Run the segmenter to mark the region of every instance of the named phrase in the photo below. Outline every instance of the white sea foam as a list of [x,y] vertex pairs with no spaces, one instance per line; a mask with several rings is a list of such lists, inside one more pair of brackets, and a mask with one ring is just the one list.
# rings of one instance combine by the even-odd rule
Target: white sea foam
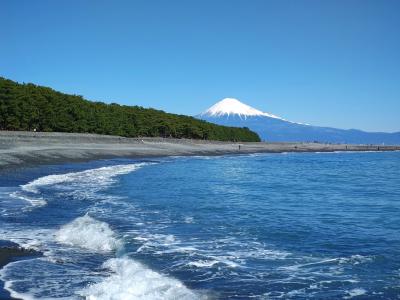
[[188,216],[184,218],[184,222],[188,224],[194,223],[194,217],[190,217]]
[[[182,267],[211,268],[217,265],[223,267],[225,271],[240,268],[246,268],[248,260],[282,260],[292,255],[290,252],[268,249],[266,244],[253,241],[241,241],[234,237],[223,238],[214,240],[203,241],[196,238],[187,240],[168,234],[156,234],[147,232],[148,227],[136,231],[134,239],[142,244],[136,249],[136,253],[161,255],[168,254],[185,254],[177,264]],[[189,254],[190,260],[186,259]]]
[[56,232],[55,236],[57,241],[61,243],[91,250],[99,252],[106,252],[119,249],[122,245],[121,241],[116,236],[116,235],[107,223],[99,221],[87,215],[76,219],[60,228],[60,230]]
[[17,191],[10,193],[10,197],[22,200],[27,202],[30,203],[31,207],[41,207],[46,205],[48,203],[41,197],[29,197],[24,195]]
[[[47,259],[52,256],[53,249],[49,248],[47,242],[52,239],[55,230],[47,229],[34,229],[22,228],[22,230],[18,230],[15,228],[5,228],[0,231],[0,239],[8,240],[17,244],[24,249],[39,251],[43,253],[44,257],[39,257],[28,260],[22,260],[9,263],[0,270],[0,278],[4,283],[4,287],[10,294],[13,299],[34,300],[39,299],[34,296],[34,292],[30,290],[24,292],[18,291],[15,287],[21,280],[16,278],[10,277],[8,272],[19,265],[25,265],[26,262],[41,259]],[[49,298],[40,297],[40,300],[46,300]]]
[[227,251],[226,253],[234,257],[240,258],[243,259],[253,258],[267,260],[281,260],[286,259],[289,255],[290,257],[291,253],[284,251],[275,250],[267,249],[261,247],[259,248],[245,250]]
[[214,265],[219,263],[219,261],[217,260],[200,260],[198,261],[193,261],[188,263],[187,265],[189,266],[193,266],[199,268],[208,268],[214,266]]
[[356,288],[354,289],[353,289],[349,291],[347,291],[348,296],[345,296],[344,299],[348,299],[359,296],[365,295],[368,292],[365,289],[361,288]]
[[101,186],[107,186],[114,182],[114,177],[120,175],[127,174],[134,171],[143,166],[149,163],[138,163],[136,164],[116,165],[112,166],[104,167],[77,172],[62,174],[57,174],[41,177],[21,186],[22,190],[28,192],[38,194],[40,187],[54,185],[62,183],[77,182],[82,186],[88,185]]
[[0,240],[7,240],[13,242],[17,244],[22,248],[27,249],[44,252],[46,254],[50,250],[46,247],[42,247],[47,243],[47,241],[51,240],[55,230],[49,229],[33,229],[23,228],[19,230],[12,226],[7,227],[9,228],[1,228],[0,233]]
[[364,263],[370,262],[374,259],[373,258],[372,256],[352,255],[353,256],[346,257],[330,258],[328,259],[318,260],[303,264],[299,264],[279,267],[278,269],[285,270],[289,270],[293,271],[298,270],[304,268],[311,268],[326,265],[332,264],[335,265],[344,265],[348,264],[352,265],[356,265]]
[[354,255],[349,256],[351,257],[342,257],[335,259],[341,264],[348,264],[357,265],[363,263],[370,262],[373,260],[373,256]]
[[149,300],[188,299],[201,299],[201,297],[189,289],[180,281],[160,274],[151,270],[140,263],[128,258],[114,258],[105,262],[103,266],[113,272],[111,276],[108,277],[101,282],[91,285],[79,293],[82,296],[89,300],[129,300],[144,299]]
[[36,298],[32,295],[28,293],[19,293],[12,289],[14,281],[5,281],[4,284],[4,289],[8,291],[9,292],[12,299],[16,299],[31,300],[35,300],[38,298]]
[[86,272],[86,270],[78,267],[66,268],[64,269],[60,261],[48,269],[46,268],[49,266],[46,259],[39,258],[23,260],[9,263],[0,271],[0,278],[4,283],[4,287],[11,295],[12,299],[35,300],[75,300],[82,299],[76,294],[75,287],[84,281],[89,280],[93,281],[94,276],[90,276],[90,272]]

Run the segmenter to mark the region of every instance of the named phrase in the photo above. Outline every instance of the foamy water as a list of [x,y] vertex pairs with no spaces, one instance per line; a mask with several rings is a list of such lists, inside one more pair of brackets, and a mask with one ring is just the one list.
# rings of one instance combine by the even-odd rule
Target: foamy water
[[16,176],[14,185],[0,189],[0,237],[43,252],[44,256],[8,264],[1,272],[0,276],[13,296],[23,299],[159,299],[395,299],[399,296],[400,280],[399,196],[400,153],[347,153],[309,154],[262,154],[245,156],[170,158],[154,162],[142,162],[127,160],[106,161],[27,170]]
[[39,178],[21,186],[22,190],[33,193],[38,194],[41,187],[49,186],[63,183],[65,184],[73,182],[77,182],[81,186],[86,186],[93,187],[97,185],[104,187],[109,185],[113,183],[116,176],[127,174],[136,170],[146,165],[148,163],[138,163],[136,164],[118,165],[88,170],[83,171],[64,174],[50,175]]
[[[28,292],[19,292],[16,287],[20,284],[28,283],[28,279],[11,279],[14,272],[22,266],[25,268],[39,260],[39,265],[57,264],[69,261],[70,257],[66,256],[57,244],[62,244],[70,247],[69,251],[77,250],[92,253],[107,253],[118,256],[124,247],[123,242],[107,223],[85,214],[60,227],[58,230],[41,232],[36,230],[28,232],[14,231],[14,236],[10,236],[10,231],[5,231],[1,233],[3,237],[18,243],[25,248],[44,252],[45,257],[25,262],[23,261],[9,264],[1,272],[1,277],[6,282],[5,287],[13,297],[25,299],[44,299],[48,297],[36,296],[42,291],[37,288],[30,288]],[[102,264],[102,268],[106,269],[110,272],[108,276],[96,283],[90,284],[66,298],[67,299],[83,296],[88,299],[198,299],[203,298],[186,288],[182,282],[171,277],[165,276],[128,257],[110,258]],[[11,192],[10,196],[27,202],[35,207],[45,206],[47,202],[38,203],[22,193],[39,194],[42,188],[51,186],[56,190],[68,190],[68,184],[76,187],[73,192],[73,196],[79,193],[88,195],[105,189],[117,180],[116,177],[135,171],[150,163],[136,163],[138,164],[119,165],[63,174],[50,175],[39,178],[21,186],[21,191]],[[82,269],[82,276],[93,278],[93,274],[86,274]],[[77,275],[75,270],[70,275],[75,278]],[[57,282],[55,286],[61,287],[62,282]],[[64,271],[68,276],[68,270]],[[60,299],[65,297],[54,297]]]
[[55,235],[57,241],[61,243],[94,251],[103,252],[107,252],[116,250],[122,247],[122,242],[117,237],[107,223],[99,221],[87,215],[76,219],[60,228]]
[[152,300],[193,299],[198,299],[202,298],[185,287],[181,281],[172,278],[166,277],[149,269],[142,264],[129,258],[114,258],[105,262],[102,266],[113,272],[112,275],[101,282],[90,285],[82,291],[78,293],[90,300],[135,299]]

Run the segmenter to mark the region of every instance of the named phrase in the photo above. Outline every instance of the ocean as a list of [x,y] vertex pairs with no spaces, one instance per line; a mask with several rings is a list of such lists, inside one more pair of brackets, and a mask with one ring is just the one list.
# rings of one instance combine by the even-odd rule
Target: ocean
[[298,153],[262,154],[210,157],[178,157],[143,159],[119,159],[36,167],[0,174],[0,238],[42,252],[43,256],[12,262],[0,271],[0,279],[15,298],[27,299],[289,299],[400,299],[400,152],[368,153]]

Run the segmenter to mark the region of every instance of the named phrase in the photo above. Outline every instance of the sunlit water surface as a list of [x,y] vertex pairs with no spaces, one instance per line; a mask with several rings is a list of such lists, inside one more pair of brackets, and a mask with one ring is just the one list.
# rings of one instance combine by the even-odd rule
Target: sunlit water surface
[[40,167],[0,174],[0,237],[43,252],[45,256],[11,263],[1,271],[1,278],[13,296],[28,299],[36,298],[91,299],[249,299],[400,299],[400,152],[386,153],[338,153],[266,154],[222,157],[164,158],[149,160],[106,160],[87,163]]

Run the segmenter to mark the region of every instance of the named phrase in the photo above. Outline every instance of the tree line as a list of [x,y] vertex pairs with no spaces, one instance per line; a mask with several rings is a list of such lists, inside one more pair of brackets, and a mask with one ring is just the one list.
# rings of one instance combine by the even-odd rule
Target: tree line
[[22,84],[0,77],[0,130],[87,133],[91,133],[129,137],[162,137],[183,138],[228,141],[260,141],[259,136],[247,128],[227,127],[214,124],[188,116],[168,113],[156,109],[122,105],[114,103],[110,104],[89,101],[78,95],[71,95],[59,92],[47,87],[40,86],[29,83]]

